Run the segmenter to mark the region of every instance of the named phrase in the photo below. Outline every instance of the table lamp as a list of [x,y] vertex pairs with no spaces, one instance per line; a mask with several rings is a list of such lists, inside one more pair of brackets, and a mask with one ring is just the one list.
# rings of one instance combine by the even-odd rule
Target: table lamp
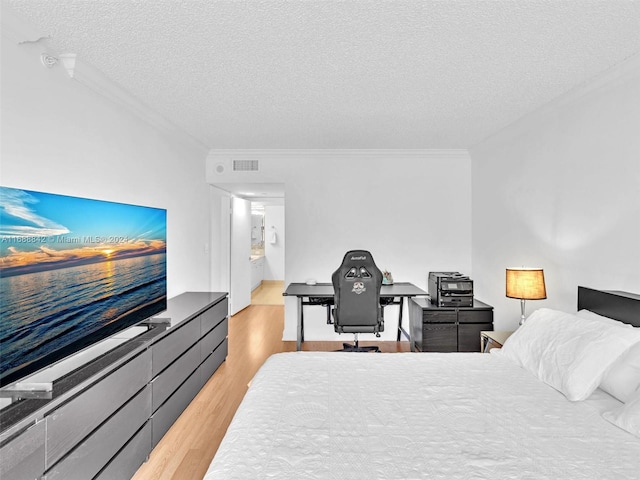
[[546,292],[543,269],[541,268],[506,268],[506,297],[520,299],[521,303],[521,315],[520,326],[525,322],[525,300],[533,300],[546,299]]

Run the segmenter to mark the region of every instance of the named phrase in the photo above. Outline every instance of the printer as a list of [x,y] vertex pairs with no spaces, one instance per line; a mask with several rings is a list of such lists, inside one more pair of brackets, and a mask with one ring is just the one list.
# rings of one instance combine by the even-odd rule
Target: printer
[[429,272],[428,279],[428,292],[432,303],[440,307],[473,307],[473,281],[469,277],[457,272]]

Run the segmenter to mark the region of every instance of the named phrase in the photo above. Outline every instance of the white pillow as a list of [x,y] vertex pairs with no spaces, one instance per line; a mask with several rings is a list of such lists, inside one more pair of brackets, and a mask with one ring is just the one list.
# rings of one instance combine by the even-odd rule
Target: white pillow
[[[640,344],[633,347],[614,362],[605,374],[599,387],[625,404],[631,396],[640,386]],[[588,318],[598,320],[609,324],[621,326],[627,328],[634,328],[633,326],[608,317],[603,316],[587,310],[579,310],[576,315],[582,318]]]
[[507,339],[501,351],[504,356],[534,374],[537,378],[563,393],[571,401],[584,400],[597,388],[608,368],[632,345],[640,341],[640,329],[630,329],[588,318],[579,318],[575,315],[546,308],[542,308],[531,314],[524,324]]
[[613,410],[603,413],[603,417],[610,422],[638,437],[640,437],[640,390],[635,392],[635,393],[624,406],[619,407]]
[[620,356],[611,366],[605,374],[600,384],[600,388],[619,400],[626,404],[631,397],[640,387],[640,342],[630,348],[627,352]]

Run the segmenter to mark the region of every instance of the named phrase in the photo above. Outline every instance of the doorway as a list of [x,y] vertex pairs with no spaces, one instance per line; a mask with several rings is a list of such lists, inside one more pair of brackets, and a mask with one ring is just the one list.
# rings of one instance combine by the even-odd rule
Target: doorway
[[[221,254],[227,258],[228,269],[226,273],[229,287],[230,314],[233,315],[252,304],[271,305],[284,305],[282,293],[284,286],[285,235],[284,212],[284,184],[216,184],[215,187],[227,192],[228,215],[223,214],[221,218],[222,223],[220,231],[227,232],[228,242],[223,240]],[[257,210],[261,211],[262,219],[253,219],[254,214]]]
[[284,202],[266,201],[262,199],[257,199],[251,202],[252,230],[251,236],[252,270],[252,282],[251,305],[284,305],[284,298],[282,294],[284,290]]

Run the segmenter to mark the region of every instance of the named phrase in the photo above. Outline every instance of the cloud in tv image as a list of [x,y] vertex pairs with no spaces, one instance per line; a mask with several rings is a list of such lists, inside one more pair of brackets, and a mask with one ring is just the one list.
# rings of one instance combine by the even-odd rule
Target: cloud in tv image
[[0,187],[0,382],[3,386],[166,309],[166,210],[162,209],[59,195],[5,187]]

